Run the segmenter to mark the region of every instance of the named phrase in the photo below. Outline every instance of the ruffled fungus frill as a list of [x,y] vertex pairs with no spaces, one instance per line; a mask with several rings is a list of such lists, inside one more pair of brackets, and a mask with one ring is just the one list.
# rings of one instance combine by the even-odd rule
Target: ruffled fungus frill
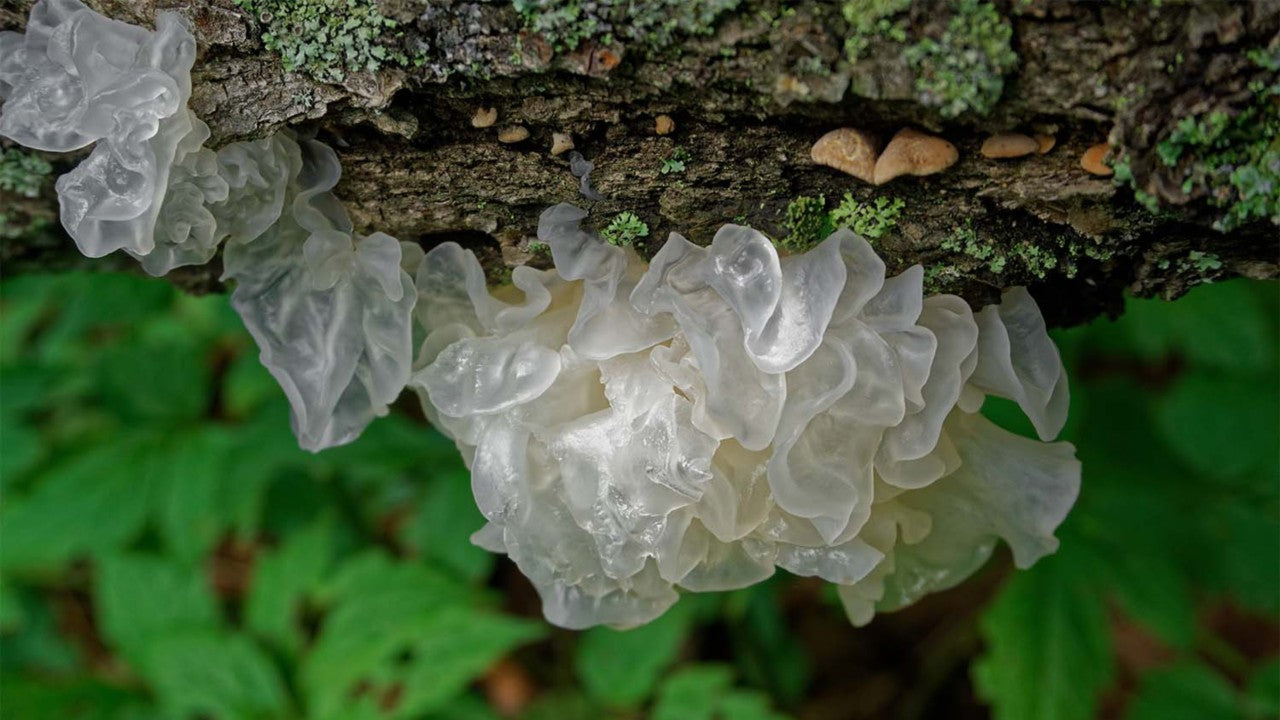
[[569,628],[649,622],[677,600],[676,587],[697,591],[728,590],[761,581],[778,568],[835,582],[851,619],[856,623],[962,580],[986,559],[998,537],[1008,542],[1023,567],[1057,547],[1052,533],[1076,498],[1080,468],[1070,444],[1041,442],[1009,434],[977,414],[987,394],[1015,400],[1045,441],[1057,434],[1066,418],[1066,382],[1058,356],[1030,294],[1019,288],[975,315],[958,296],[923,296],[920,266],[886,279],[884,264],[864,240],[844,229],[804,255],[779,257],[767,237],[749,228],[727,224],[704,249],[674,233],[648,267],[629,249],[609,246],[579,227],[583,211],[561,204],[543,213],[538,238],[550,246],[556,270],[515,269],[511,299],[491,296],[475,256],[450,242],[429,251],[417,271],[418,319],[429,329],[412,380],[432,421],[456,440],[471,468],[474,495],[489,524],[474,537],[481,546],[509,554],[539,589],[548,619]]
[[[221,244],[231,299],[291,403],[293,427],[301,445],[313,451],[350,441],[408,385],[420,392],[426,414],[459,445],[471,469],[474,497],[487,522],[474,541],[510,555],[540,591],[548,620],[567,627],[632,626],[655,618],[678,599],[677,589],[708,591],[745,587],[783,569],[832,581],[855,624],[962,580],[988,557],[998,537],[1009,544],[1021,568],[1057,547],[1053,535],[1078,493],[1080,468],[1069,443],[1049,443],[1065,422],[1068,390],[1059,357],[1031,295],[1019,287],[976,314],[958,296],[924,296],[920,266],[886,279],[884,264],[863,238],[842,229],[805,254],[780,257],[768,239],[751,228],[728,224],[703,248],[674,233],[648,266],[629,248],[609,246],[580,227],[584,212],[563,204],[544,212],[538,231],[556,269],[515,268],[512,287],[491,295],[476,256],[449,242],[428,252],[381,233],[359,235],[333,193],[341,168],[331,148],[290,134],[207,150],[208,128],[186,108],[195,41],[178,14],[159,13],[155,32],[109,20],[74,0],[39,0],[24,34],[0,33],[0,133],[26,146],[61,152],[96,144],[88,159],[57,182],[63,224],[86,256],[125,250],[153,274],[210,260]],[[953,145],[903,130],[877,160],[874,181],[936,171],[956,161]],[[988,394],[1011,399],[1028,415],[1041,441],[1011,435],[977,414]],[[574,152],[570,167],[591,199],[590,163]],[[425,335],[413,363],[414,318]]]

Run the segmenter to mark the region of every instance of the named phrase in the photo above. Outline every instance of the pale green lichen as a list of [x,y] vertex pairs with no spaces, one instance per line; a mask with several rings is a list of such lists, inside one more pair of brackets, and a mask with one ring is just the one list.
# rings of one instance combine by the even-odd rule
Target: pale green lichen
[[1085,259],[1096,262],[1104,262],[1114,258],[1114,251],[1093,240],[1071,237],[1050,237],[1041,241],[1017,240],[1005,247],[980,234],[969,221],[957,227],[940,243],[940,248],[961,257],[956,266],[970,270],[982,269],[994,274],[1009,272],[1041,279],[1056,271],[1069,278],[1075,277],[1079,271],[1079,262]]
[[[1265,79],[1255,79],[1249,84],[1250,98],[1243,108],[1231,112],[1221,109],[1181,118],[1155,148],[1160,164],[1181,181],[1181,192],[1188,195],[1203,195],[1211,205],[1225,211],[1213,224],[1217,230],[1228,231],[1250,222],[1265,221],[1280,225],[1280,80],[1273,74]],[[1133,174],[1129,156],[1122,153],[1114,163],[1115,183],[1132,187],[1136,200],[1153,213],[1161,211],[1159,198],[1139,187]],[[1259,68],[1274,74],[1280,67],[1280,49],[1253,49],[1246,56]]]
[[850,63],[856,63],[863,52],[877,39],[885,39],[900,43],[906,42],[907,38],[905,22],[901,19],[894,20],[893,16],[902,14],[911,8],[911,0],[845,0],[841,7],[842,14],[849,27],[849,34],[845,37],[844,48],[845,56]]
[[624,211],[613,218],[613,220],[600,231],[601,238],[611,245],[620,246],[628,246],[634,244],[636,240],[649,236],[649,227],[634,212]]
[[[1253,99],[1244,109],[1233,115],[1219,110],[1200,115],[1182,118],[1166,138],[1157,145],[1157,153],[1164,166],[1179,169],[1183,179],[1181,188],[1184,193],[1203,192],[1213,206],[1226,210],[1213,226],[1218,230],[1227,231],[1256,220],[1268,220],[1280,226],[1280,81],[1273,76],[1270,81],[1257,80],[1250,84]],[[1251,52],[1248,56],[1260,67],[1270,70],[1280,66],[1280,50]]]
[[942,241],[941,246],[944,250],[965,255],[984,264],[991,273],[1001,273],[1007,263],[1007,258],[999,253],[995,245],[984,239],[980,239],[971,222],[956,228]]
[[12,148],[3,151],[0,155],[0,190],[15,193],[31,199],[39,195],[52,173],[52,166],[39,156]]
[[933,264],[924,268],[923,287],[928,293],[936,293],[943,292],[964,278],[965,274],[958,268],[952,265],[942,264]]
[[952,5],[953,12],[946,29],[939,39],[925,38],[905,50],[905,56],[917,76],[915,84],[921,104],[937,107],[942,117],[951,118],[970,111],[985,115],[990,111],[1002,94],[1005,74],[1017,64],[1017,57],[1011,46],[1012,28],[991,3],[980,0],[957,0]]
[[641,46],[649,53],[655,53],[675,45],[683,37],[710,35],[722,14],[736,8],[742,0],[650,0],[643,2],[616,0],[512,0],[512,5],[520,15],[526,28],[546,40],[557,51],[574,50],[589,39],[608,45],[616,40]]
[[1192,285],[1207,283],[1211,283],[1217,271],[1223,269],[1223,262],[1219,256],[1211,252],[1192,250],[1184,257],[1176,259],[1176,268],[1171,258],[1162,258],[1155,264],[1160,270],[1169,270],[1172,266],[1176,274],[1190,279]]
[[348,72],[375,71],[386,65],[410,65],[410,57],[394,45],[398,23],[382,14],[373,0],[234,0],[237,5],[253,15],[265,27],[261,37],[265,48],[279,53],[286,72],[304,71],[324,82],[342,82]]

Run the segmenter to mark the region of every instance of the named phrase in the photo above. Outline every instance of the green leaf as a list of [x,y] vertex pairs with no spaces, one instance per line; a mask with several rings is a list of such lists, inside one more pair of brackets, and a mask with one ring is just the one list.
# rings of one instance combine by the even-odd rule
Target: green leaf
[[1114,673],[1105,603],[1091,580],[1092,569],[1087,564],[1074,561],[1066,550],[1044,559],[1029,570],[1016,572],[981,618],[980,628],[988,649],[973,668],[976,689],[992,706],[995,720],[1086,720],[1094,717],[1099,694],[1111,681]]
[[1248,684],[1246,692],[1248,708],[1247,715],[1251,718],[1275,717],[1280,716],[1280,659],[1273,659],[1257,669]]
[[7,490],[12,486],[16,479],[24,475],[40,462],[45,454],[45,447],[39,432],[8,412],[0,412],[0,486]]
[[1279,513],[1273,501],[1262,503],[1239,497],[1228,497],[1205,503],[1197,519],[1202,523],[1200,533],[1209,552],[1200,570],[1205,574],[1205,584],[1211,589],[1228,592],[1241,605],[1269,616],[1280,614],[1280,545],[1276,543]]
[[95,597],[98,624],[105,639],[115,646],[139,669],[145,667],[146,651],[152,642],[178,632],[214,629],[219,625],[220,617],[211,589],[199,570],[161,557],[141,554],[123,554],[103,558],[98,568]]
[[469,693],[456,698],[450,702],[448,706],[429,714],[426,720],[500,720],[500,716],[492,709],[487,701],[473,693]]
[[[1188,579],[1166,554],[1154,549],[1131,547],[1114,547],[1111,552],[1097,557],[1098,566],[1110,568],[1109,581],[1125,611],[1147,629],[1172,646],[1186,649],[1193,643],[1195,634],[1195,611]],[[1070,552],[1077,552],[1085,548],[1072,548]]]
[[0,562],[9,572],[38,569],[46,571],[56,568],[78,555],[111,551],[131,541],[141,530],[151,508],[150,464],[154,453],[154,443],[149,437],[131,437],[96,446],[57,465],[42,476],[28,497],[9,497],[0,512],[0,524],[4,529],[4,542],[0,544]]
[[106,404],[125,418],[155,422],[160,420],[179,421],[194,419],[203,414],[209,403],[208,389],[210,385],[211,369],[204,349],[193,335],[162,342],[121,343],[110,346],[100,357],[99,390]]
[[57,679],[37,676],[6,675],[0,677],[0,694],[4,699],[4,714],[6,718],[20,718],[70,720],[160,720],[161,716],[147,705],[141,697],[131,691],[88,678]]
[[490,575],[496,556],[470,543],[470,536],[484,525],[484,519],[476,507],[470,488],[469,473],[460,467],[444,469],[433,474],[424,495],[419,502],[412,522],[405,527],[405,538],[422,556],[470,581],[478,581]]
[[173,556],[188,562],[194,562],[206,555],[216,543],[229,523],[225,507],[220,501],[220,487],[227,479],[225,460],[230,446],[229,436],[218,426],[204,426],[191,431],[178,433],[166,441],[157,464],[158,518],[161,534]]
[[245,608],[245,622],[247,627],[278,648],[296,655],[303,645],[304,637],[299,611],[309,593],[318,587],[329,567],[332,553],[332,519],[326,515],[308,527],[289,534],[278,548],[262,555],[255,565]]
[[733,683],[733,670],[727,666],[707,664],[703,665],[692,665],[682,668],[665,680],[659,690],[652,714],[652,720],[712,720],[721,699]]
[[5,618],[3,633],[0,637],[3,647],[0,657],[0,667],[7,673],[18,671],[31,671],[47,675],[54,674],[65,676],[75,671],[79,657],[76,649],[68,639],[61,634],[48,604],[38,593],[22,591],[6,579],[2,601]]
[[610,715],[592,703],[577,690],[553,690],[537,697],[520,716],[522,720],[600,720],[611,717]]
[[575,663],[577,675],[588,695],[599,702],[615,706],[635,706],[651,695],[661,675],[676,659],[687,635],[691,619],[689,609],[678,604],[657,619],[645,625],[622,631],[601,627],[592,628],[583,634],[577,648]]
[[[1280,421],[1277,417],[1277,388],[1274,372],[1269,379],[1224,377],[1198,373],[1190,373],[1180,378],[1173,389],[1156,402],[1156,417],[1169,449],[1196,471],[1209,477],[1229,479],[1240,477],[1275,459],[1277,438],[1280,434]],[[1275,474],[1267,474],[1266,483],[1274,483]]]
[[785,720],[785,716],[773,711],[767,696],[760,692],[738,691],[725,696],[721,701],[719,706],[720,716],[723,720]]
[[247,417],[267,402],[276,398],[280,391],[279,385],[261,363],[256,352],[247,352],[240,353],[231,364],[223,380],[222,393],[223,404],[226,412],[233,417]]
[[82,365],[94,357],[103,338],[127,331],[146,321],[171,309],[176,292],[172,285],[160,279],[144,279],[132,274],[75,272],[53,276],[35,276],[7,280],[3,299],[31,297],[38,311],[31,319],[37,322],[22,328],[13,328],[21,335],[15,347],[25,348],[29,356],[45,365],[70,362]]
[[1126,334],[1116,342],[1121,349],[1149,359],[1158,359],[1174,354],[1187,358],[1194,366],[1232,372],[1264,373],[1273,371],[1276,364],[1276,328],[1265,312],[1266,307],[1275,305],[1276,283],[1256,283],[1238,280],[1199,286],[1174,303],[1158,300],[1129,299],[1126,303],[1126,313],[1120,324]]
[[[488,666],[512,648],[541,634],[541,625],[488,612],[477,605],[475,592],[439,573],[414,563],[395,563],[381,553],[366,553],[345,563],[325,593],[335,605],[324,621],[315,645],[301,667],[301,682],[311,718],[349,718],[374,702],[376,696],[394,686],[402,687],[404,694],[387,717],[408,717],[442,707]],[[360,687],[371,689],[363,694],[353,692]]]
[[735,656],[741,675],[751,685],[768,689],[771,695],[786,703],[797,703],[803,698],[810,680],[809,655],[792,632],[791,625],[783,613],[781,600],[778,596],[783,576],[776,574],[772,580],[730,594],[727,611],[735,618],[732,626]]
[[660,688],[651,716],[652,720],[785,720],[785,716],[774,711],[767,694],[754,690],[732,688],[733,674],[728,666],[709,664],[685,666],[666,679]]
[[159,637],[146,649],[146,673],[161,703],[173,717],[208,717],[217,720],[239,720],[243,718],[278,718],[287,716],[289,703],[280,674],[265,653],[246,637],[205,631]]
[[[221,499],[225,512],[239,533],[249,535],[259,530],[268,494],[282,472],[304,467],[309,460],[307,453],[299,448],[290,428],[288,408],[281,395],[280,402],[270,403],[250,421],[236,427],[231,440],[232,449],[227,460],[227,477],[232,480],[221,485]],[[309,490],[308,496],[315,500],[316,488],[309,477],[304,477],[304,483]]]
[[400,716],[409,717],[441,708],[463,690],[473,680],[511,650],[542,635],[542,626],[536,623],[495,614],[478,612],[470,608],[447,608],[419,629],[420,638],[412,645],[413,659],[403,676],[406,690],[398,710]]
[[1230,720],[1243,717],[1235,690],[1228,681],[1206,666],[1187,662],[1165,669],[1149,672],[1143,677],[1141,688],[1125,716],[1126,720]]

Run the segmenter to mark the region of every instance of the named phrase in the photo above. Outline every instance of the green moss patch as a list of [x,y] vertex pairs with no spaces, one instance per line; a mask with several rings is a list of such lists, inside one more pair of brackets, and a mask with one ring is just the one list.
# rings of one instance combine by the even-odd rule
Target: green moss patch
[[53,172],[51,165],[41,157],[16,149],[8,149],[0,153],[0,190],[14,193],[31,198],[37,197]]
[[[1217,230],[1227,231],[1253,221],[1267,220],[1280,225],[1280,80],[1273,75],[1270,80],[1255,80],[1249,87],[1253,100],[1235,115],[1221,110],[1182,118],[1170,133],[1156,148],[1160,162],[1181,175],[1183,193],[1203,193],[1212,205],[1226,211],[1214,224]],[[1280,66],[1280,49],[1267,51],[1255,50],[1248,55],[1259,67],[1275,72]]]
[[711,35],[721,15],[738,7],[742,0],[651,0],[647,2],[625,2],[621,0],[513,0],[512,5],[521,16],[526,28],[546,40],[558,51],[572,50],[588,40],[609,44],[616,40],[637,44],[653,54],[672,46],[683,37]]
[[906,49],[905,55],[916,75],[916,88],[921,104],[937,107],[942,117],[953,118],[970,111],[980,114],[987,114],[1000,98],[1004,85],[1004,75],[1017,65],[1017,57],[1011,46],[1012,28],[991,3],[978,0],[958,0],[952,4],[953,14],[940,39],[926,38]]
[[856,63],[863,52],[877,39],[885,39],[900,43],[907,41],[906,27],[903,19],[893,19],[911,8],[911,0],[846,0],[841,7],[842,15],[849,27],[849,34],[845,37],[844,48],[846,57],[850,63]]
[[797,197],[789,203],[786,209],[783,224],[789,234],[775,244],[789,252],[803,252],[822,242],[837,228],[847,227],[868,240],[875,240],[885,235],[895,227],[905,204],[900,198],[878,197],[869,202],[859,202],[850,193],[846,193],[840,203],[830,212],[826,211],[826,201],[823,195]]
[[284,70],[292,72],[305,72],[324,82],[342,82],[348,72],[375,71],[386,65],[410,65],[410,57],[396,45],[398,22],[381,14],[374,0],[234,0],[237,5],[255,16],[264,28],[261,38],[266,48],[280,54]]

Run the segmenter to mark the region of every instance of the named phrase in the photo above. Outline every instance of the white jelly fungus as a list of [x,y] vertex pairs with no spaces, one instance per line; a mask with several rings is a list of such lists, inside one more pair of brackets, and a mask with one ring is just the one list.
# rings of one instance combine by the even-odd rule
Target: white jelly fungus
[[[63,152],[94,144],[90,157],[56,183],[64,225],[83,253],[93,257],[124,249],[154,275],[212,259],[220,245],[233,304],[291,403],[293,428],[302,447],[317,450],[351,441],[408,386],[415,388],[431,421],[456,441],[471,469],[474,497],[487,522],[474,542],[511,557],[539,590],[548,620],[565,627],[631,626],[655,619],[686,591],[726,590],[760,582],[778,568],[835,582],[853,623],[962,580],[988,558],[997,538],[1007,541],[1020,568],[1056,549],[1055,531],[1076,497],[1081,472],[1071,444],[1050,442],[1066,420],[1067,390],[1062,365],[1033,298],[1019,287],[976,314],[958,296],[924,296],[920,266],[886,279],[884,263],[863,239],[843,228],[806,253],[780,257],[768,238],[747,226],[725,225],[706,248],[673,234],[650,263],[580,227],[586,213],[566,204],[544,211],[537,235],[550,249],[556,269],[515,268],[511,286],[491,294],[476,256],[451,242],[424,250],[381,233],[359,235],[333,193],[341,168],[331,148],[287,132],[210,151],[208,128],[186,108],[196,43],[180,15],[161,12],[154,32],[107,19],[74,0],[41,0],[33,6],[26,34],[0,32],[0,134],[28,147]],[[987,395],[1013,399],[1031,419],[1040,441],[1008,434],[978,414]],[[570,165],[590,198],[589,163],[575,156]]]
[[976,413],[988,393],[1017,401],[1047,441],[1065,421],[1067,381],[1032,297],[1019,287],[975,316],[957,296],[924,296],[920,266],[886,279],[884,264],[864,240],[844,229],[803,255],[780,257],[767,237],[749,228],[728,224],[706,249],[673,234],[648,267],[629,249],[609,246],[578,226],[585,213],[563,204],[543,213],[538,238],[550,246],[556,270],[516,269],[509,298],[490,295],[475,255],[450,242],[429,251],[418,271],[419,317],[429,329],[412,382],[434,424],[454,438],[471,466],[473,491],[488,523],[475,542],[511,557],[539,588],[548,620],[569,628],[649,622],[677,600],[676,589],[725,590],[757,583],[779,568],[836,582],[852,621],[865,624],[877,607],[895,608],[963,579],[987,558],[997,537],[1008,541],[1021,567],[1056,548],[1053,532],[1077,496],[1080,468],[1070,444],[1027,440],[1000,429]]

